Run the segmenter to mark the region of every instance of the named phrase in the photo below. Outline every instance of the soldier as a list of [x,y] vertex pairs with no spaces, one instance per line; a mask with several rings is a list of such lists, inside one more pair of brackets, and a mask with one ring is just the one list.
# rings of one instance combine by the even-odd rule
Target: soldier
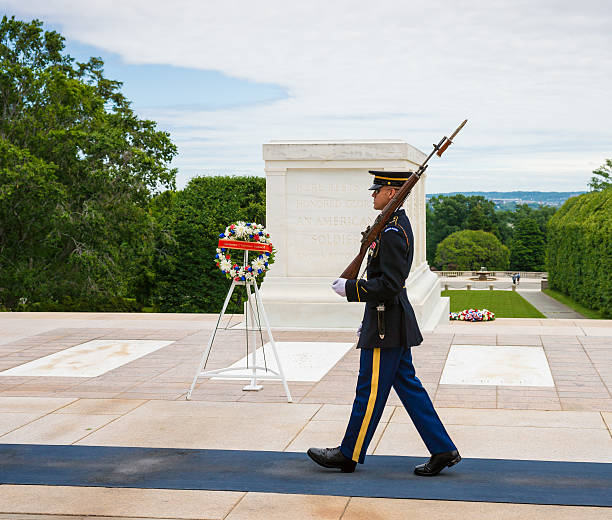
[[[432,456],[428,462],[415,467],[414,472],[421,476],[435,476],[443,469],[459,462],[461,457],[440,420],[426,391],[415,374],[410,348],[419,345],[423,339],[405,289],[405,281],[409,273],[413,257],[413,236],[410,223],[403,209],[398,209],[373,243],[368,254],[367,279],[349,280],[341,278],[334,281],[332,287],[335,292],[351,302],[366,302],[365,311],[359,334],[360,366],[354,403],[344,439],[338,448],[310,448],[307,453],[317,463],[327,468],[337,468],[344,472],[353,472],[357,462],[363,463],[366,451],[380,419],[391,388],[393,386]],[[371,187],[374,209],[382,211],[411,172],[370,171],[375,177]]]

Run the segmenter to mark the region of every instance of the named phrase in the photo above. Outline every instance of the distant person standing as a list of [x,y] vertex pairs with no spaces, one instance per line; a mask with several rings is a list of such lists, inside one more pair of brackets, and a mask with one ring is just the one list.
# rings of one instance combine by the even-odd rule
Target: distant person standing
[[519,286],[520,284],[520,273],[517,272],[516,275],[516,285]]
[[517,276],[515,272],[513,275],[512,273],[512,281],[513,285],[516,285],[517,280],[516,277]]

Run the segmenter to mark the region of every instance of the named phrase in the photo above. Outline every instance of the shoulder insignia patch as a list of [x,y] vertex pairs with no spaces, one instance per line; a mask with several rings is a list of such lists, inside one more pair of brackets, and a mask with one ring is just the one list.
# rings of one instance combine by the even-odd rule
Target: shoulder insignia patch
[[399,230],[395,227],[388,227],[384,229],[384,231],[385,233],[390,230],[396,231],[399,232]]

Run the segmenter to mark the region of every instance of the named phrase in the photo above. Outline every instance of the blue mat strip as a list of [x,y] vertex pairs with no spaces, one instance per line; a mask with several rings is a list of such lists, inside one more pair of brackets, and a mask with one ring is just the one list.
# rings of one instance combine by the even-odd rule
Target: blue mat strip
[[390,456],[368,456],[365,465],[359,465],[355,473],[347,474],[318,467],[303,453],[253,451],[165,449],[127,447],[65,446],[0,444],[0,484],[11,484],[207,490],[219,490],[351,496],[568,505],[612,506],[612,464],[483,459],[465,459],[458,465],[433,478],[416,477],[412,472],[414,465],[423,462],[423,458]]

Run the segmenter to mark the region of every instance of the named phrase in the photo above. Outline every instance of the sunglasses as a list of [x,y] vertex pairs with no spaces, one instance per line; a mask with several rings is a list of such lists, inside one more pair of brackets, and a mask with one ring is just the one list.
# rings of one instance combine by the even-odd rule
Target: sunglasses
[[[383,186],[374,190],[373,191],[375,195],[378,195],[384,187],[385,188],[390,188],[387,186]],[[391,189],[396,189],[392,187],[391,187]]]

